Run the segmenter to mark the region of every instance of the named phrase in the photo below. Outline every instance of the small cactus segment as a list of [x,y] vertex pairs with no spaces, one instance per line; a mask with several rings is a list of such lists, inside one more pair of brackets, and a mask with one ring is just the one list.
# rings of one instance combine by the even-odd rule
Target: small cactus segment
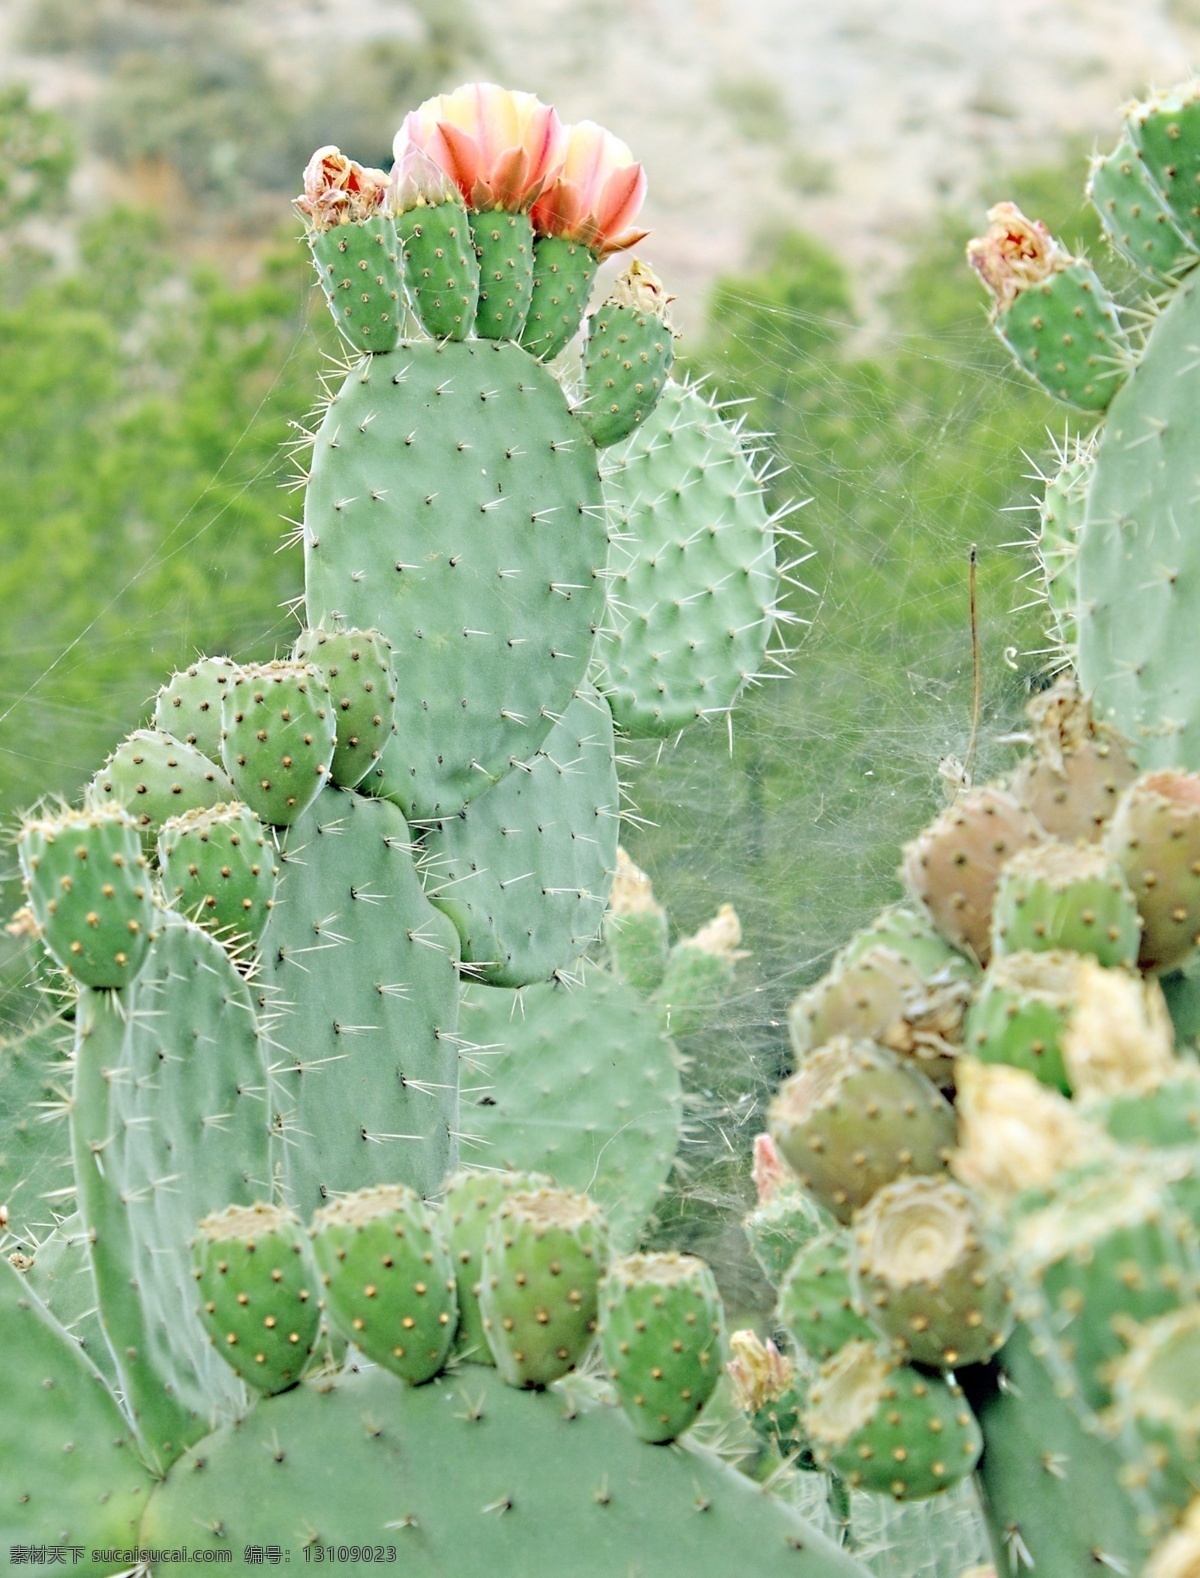
[[966,1049],[983,1063],[1001,1063],[1025,1070],[1045,1084],[1070,1095],[1070,1085],[1062,1055],[1063,1036],[1079,997],[1080,959],[1075,954],[1054,951],[1043,953],[1017,952],[998,957],[989,968],[967,1015],[964,1040]]
[[366,1188],[319,1210],[313,1218],[313,1247],[333,1322],[365,1355],[414,1386],[428,1381],[443,1368],[453,1340],[458,1315],[454,1269],[436,1218],[415,1191],[401,1185]]
[[763,1202],[745,1219],[744,1227],[752,1252],[770,1282],[776,1287],[780,1286],[798,1253],[825,1228],[827,1220],[811,1196],[795,1186],[784,1186]]
[[1093,159],[1086,193],[1100,216],[1106,234],[1114,249],[1134,268],[1154,281],[1172,282],[1200,259],[1200,253],[1175,222],[1170,207],[1129,136],[1125,135],[1111,153]]
[[390,644],[376,631],[338,630],[305,631],[296,642],[295,660],[316,666],[328,685],[336,722],[336,745],[330,767],[330,781],[344,788],[356,788],[379,760],[392,730],[396,698],[396,680],[392,670]]
[[479,261],[480,287],[475,323],[475,333],[484,340],[516,340],[520,338],[529,309],[533,277],[533,230],[528,214],[511,212],[499,208],[470,213],[469,220],[471,234]]
[[635,737],[664,737],[693,722],[724,716],[746,684],[759,673],[773,626],[778,587],[773,529],[758,481],[738,434],[697,391],[670,381],[655,409],[616,453],[617,464],[606,478],[605,493],[615,524],[609,567],[611,574],[609,616],[595,643],[596,683],[609,699],[619,729]]
[[0,1031],[0,1199],[6,1207],[12,1247],[30,1251],[45,1239],[61,1216],[73,1181],[66,1118],[67,1099],[71,1080],[70,1057],[73,1027],[55,1013],[31,989],[28,1007],[22,1021]]
[[852,1285],[850,1265],[851,1241],[846,1233],[837,1230],[823,1232],[803,1246],[793,1258],[781,1286],[775,1317],[800,1348],[819,1361],[829,1359],[852,1340],[875,1341],[876,1334],[858,1305]]
[[487,985],[517,987],[546,979],[570,967],[599,932],[616,858],[620,805],[611,713],[593,687],[582,687],[531,759],[520,763],[451,818],[432,826],[425,835],[422,862],[428,896],[458,927],[464,963]]
[[479,265],[465,208],[461,201],[451,197],[437,203],[420,199],[397,215],[396,222],[409,301],[421,326],[435,339],[461,340],[467,337],[474,325],[479,299]]
[[1192,1227],[1172,1205],[1166,1188],[1147,1165],[1113,1162],[1099,1172],[1093,1169],[1064,1184],[1048,1204],[1021,1219],[1013,1236],[1015,1260],[1024,1277],[1041,1292],[1042,1308],[1033,1322],[1069,1361],[1085,1403],[1098,1411],[1110,1404],[1113,1367],[1126,1348],[1121,1334],[1131,1322],[1147,1321],[1171,1312],[1195,1296],[1197,1282]]
[[316,151],[304,173],[305,192],[295,205],[305,217],[316,271],[336,324],[353,349],[363,354],[388,352],[396,345],[401,325],[401,293],[400,248],[393,219],[387,210],[388,178],[382,171],[366,168],[341,154],[336,147],[324,147]]
[[649,877],[634,864],[622,847],[618,846],[616,872],[603,922],[603,933],[609,959],[615,975],[637,991],[650,994],[661,984],[669,952],[669,926],[665,909],[655,898]]
[[837,954],[833,968],[856,963],[867,951],[882,947],[900,955],[914,967],[922,979],[930,983],[943,980],[975,982],[980,974],[977,964],[965,954],[948,943],[935,928],[926,906],[915,904],[896,904],[885,909],[866,927],[852,937]]
[[768,1112],[768,1128],[780,1152],[807,1189],[841,1221],[847,1223],[879,1188],[905,1174],[935,1174],[944,1171],[955,1136],[955,1112],[928,1079],[886,1050],[868,1042],[838,1038],[811,1054],[800,1071],[782,1085]]
[[1141,969],[1159,972],[1178,968],[1193,952],[1200,934],[1200,774],[1168,771],[1147,774],[1125,790],[1105,840],[1108,848],[1118,861],[1136,901],[1143,923],[1139,956]]
[[502,1201],[510,1194],[534,1192],[553,1187],[553,1182],[546,1174],[465,1170],[453,1174],[447,1181],[440,1224],[452,1261],[456,1281],[459,1321],[455,1347],[459,1358],[477,1364],[495,1364],[485,1334],[479,1302],[482,1254],[488,1228]]
[[119,745],[93,779],[86,793],[87,804],[97,806],[113,804],[125,807],[135,819],[151,852],[158,832],[166,820],[191,809],[206,808],[236,799],[233,785],[223,769],[193,747],[158,731],[138,730]]
[[588,1196],[564,1191],[544,1190],[508,1196],[490,1225],[483,1253],[480,1302],[488,1340],[502,1378],[513,1387],[543,1387],[576,1367],[590,1347],[598,1325],[599,1285],[608,1261],[608,1232],[602,1211]]
[[0,1317],[5,1339],[4,1409],[0,1410],[0,1481],[3,1491],[4,1539],[22,1547],[28,1542],[83,1546],[82,1560],[73,1570],[93,1578],[115,1571],[119,1563],[89,1559],[92,1547],[132,1547],[138,1543],[138,1526],[155,1480],[139,1461],[126,1419],[92,1363],[38,1299],[22,1275],[0,1255]]
[[1095,957],[1101,965],[1134,969],[1137,960],[1141,927],[1137,907],[1115,859],[1100,847],[1049,845],[1017,852],[999,874],[993,912],[993,952],[1000,955],[1018,952],[1068,951]]
[[1066,842],[1098,840],[1116,811],[1121,793],[1138,775],[1124,740],[1110,727],[1092,720],[1090,707],[1081,696],[1073,679],[1066,679],[1032,699],[1026,710],[1034,731],[1034,752],[1017,767],[1010,791],[1034,815],[1047,833]]
[[731,1333],[728,1344],[732,1356],[726,1366],[736,1405],[743,1412],[758,1438],[781,1459],[797,1459],[796,1467],[815,1467],[803,1431],[801,1416],[807,1401],[806,1381],[793,1360],[781,1353],[772,1339],[762,1343],[751,1329]]
[[662,981],[654,995],[654,1001],[662,1011],[668,1031],[676,1035],[687,1035],[701,1028],[707,1019],[729,996],[733,989],[737,962],[748,955],[740,946],[742,938],[740,921],[732,905],[727,903],[720,905],[717,915],[692,936],[681,940],[670,950]]
[[971,952],[983,964],[990,958],[992,909],[1001,866],[1018,851],[1044,841],[1045,835],[1035,818],[1008,792],[990,787],[969,791],[904,848],[902,876],[910,895],[925,906],[939,932],[952,946]]
[[1031,222],[1009,201],[989,209],[989,232],[968,242],[967,257],[993,298],[992,324],[1019,363],[1050,395],[1087,411],[1104,411],[1122,384],[1133,356],[1110,296],[1090,266],[1065,252],[1040,221]]
[[722,1363],[723,1309],[711,1268],[695,1256],[670,1254],[635,1254],[614,1261],[600,1288],[600,1339],[605,1362],[623,1407],[637,1434],[645,1441],[657,1443],[677,1440],[695,1421],[720,1379]]
[[1174,1520],[1183,1513],[1200,1491],[1200,1307],[1193,1306],[1145,1323],[1132,1332],[1129,1351],[1117,1362],[1113,1373],[1114,1423],[1132,1425],[1145,1444],[1147,1459],[1154,1473],[1156,1497]]
[[184,670],[176,672],[156,696],[154,723],[156,729],[194,747],[215,764],[221,760],[221,723],[223,698],[238,671],[238,665],[228,657],[214,656],[199,659]]
[[1163,194],[1182,233],[1194,248],[1200,249],[1200,199],[1197,194],[1200,177],[1200,93],[1193,82],[1158,94],[1126,111],[1129,135],[1153,182]]
[[326,680],[311,663],[276,662],[241,668],[223,703],[223,758],[239,797],[266,823],[289,827],[311,805],[327,781],[336,740],[335,711]]
[[136,822],[119,804],[90,810],[65,812],[24,823],[18,837],[18,851],[28,902],[46,948],[64,970],[86,987],[122,988],[136,978],[149,949],[155,918],[149,876]]
[[193,1248],[200,1318],[218,1352],[247,1384],[269,1396],[299,1383],[305,1363],[315,1346],[320,1326],[320,1310],[298,1220],[282,1208],[259,1203],[209,1214],[199,1224]]
[[584,244],[559,236],[536,236],[529,312],[519,342],[531,354],[548,363],[563,350],[580,327],[596,274],[599,258]]
[[246,937],[258,941],[274,903],[278,872],[278,855],[259,818],[246,806],[235,804],[191,811],[167,821],[158,837],[158,858],[164,890],[173,906],[213,932],[231,939]]
[[979,1426],[960,1388],[952,1381],[931,1376],[901,1364],[867,1341],[850,1342],[823,1367],[809,1394],[802,1422],[817,1462],[841,1475],[851,1487],[890,1494],[897,1500],[915,1500],[941,1493],[973,1470],[983,1448]]
[[674,332],[667,316],[670,299],[655,272],[634,259],[616,281],[608,299],[589,317],[583,357],[583,400],[578,412],[581,423],[599,448],[606,448],[624,439],[651,414],[666,386],[674,360]]
[[871,1323],[905,1360],[947,1369],[988,1360],[1002,1345],[1013,1326],[1013,1295],[982,1221],[979,1205],[962,1186],[948,1179],[913,1178],[901,1180],[880,1190],[856,1220],[853,1239],[853,1278],[857,1296]]
[[389,742],[371,792],[387,794],[418,820],[452,815],[511,767],[531,757],[579,687],[604,609],[607,540],[596,452],[581,434],[555,378],[518,347],[477,341],[409,343],[351,373],[334,397],[316,438],[305,505],[306,606],[309,626],[378,628],[392,646],[399,686],[395,735]]

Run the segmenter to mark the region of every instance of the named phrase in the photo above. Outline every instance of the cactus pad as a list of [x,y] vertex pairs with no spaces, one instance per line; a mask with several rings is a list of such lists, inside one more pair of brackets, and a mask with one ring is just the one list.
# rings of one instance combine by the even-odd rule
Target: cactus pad
[[402,250],[404,276],[413,310],[422,327],[435,339],[463,340],[473,327],[479,300],[479,263],[475,252],[465,207],[458,201],[450,200],[435,204],[422,201],[397,216],[396,224]]
[[233,787],[224,770],[193,747],[158,731],[138,730],[118,746],[94,778],[87,792],[87,804],[94,806],[116,804],[125,807],[136,820],[151,849],[156,834],[167,819],[191,809],[209,807],[235,798]]
[[440,1221],[455,1273],[459,1319],[456,1346],[459,1357],[477,1364],[494,1365],[485,1334],[479,1303],[482,1252],[490,1223],[503,1200],[510,1194],[533,1192],[554,1186],[549,1176],[533,1173],[462,1170],[447,1180],[443,1210]]
[[390,215],[379,213],[371,217],[337,225],[309,237],[314,265],[336,324],[351,346],[360,353],[382,353],[393,349],[399,336],[402,318],[400,248],[395,225]]
[[222,714],[222,756],[238,795],[266,823],[289,826],[311,805],[328,779],[336,738],[336,717],[327,681],[313,665],[275,662],[241,668],[226,694]]
[[238,665],[226,656],[202,657],[184,670],[176,672],[156,696],[154,723],[158,730],[194,747],[214,763],[220,762],[222,704],[224,696],[238,670]]
[[356,788],[379,759],[392,730],[397,690],[387,641],[375,631],[304,631],[296,645],[296,659],[317,666],[328,685],[335,716],[337,741],[330,767],[330,780],[341,787]]

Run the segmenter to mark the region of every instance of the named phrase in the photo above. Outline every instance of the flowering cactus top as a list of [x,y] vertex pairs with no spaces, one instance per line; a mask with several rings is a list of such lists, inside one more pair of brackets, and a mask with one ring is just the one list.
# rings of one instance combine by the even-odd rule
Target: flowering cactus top
[[1013,202],[1005,201],[988,210],[989,227],[985,235],[969,240],[966,251],[967,259],[995,300],[996,311],[1003,312],[1024,291],[1077,261],[1056,242],[1043,222],[1029,220]]
[[532,207],[532,218],[536,232],[582,243],[602,257],[629,248],[644,237],[647,232],[631,228],[645,197],[646,179],[643,167],[634,161],[628,146],[594,122],[585,121],[569,128],[562,165]]
[[475,83],[429,99],[406,117],[393,146],[398,169],[411,162],[411,151],[417,148],[453,179],[467,204],[481,210],[498,208],[516,212],[527,211],[562,164],[567,136],[555,111],[531,94],[509,91],[492,84]]
[[295,205],[305,216],[312,230],[319,232],[370,217],[385,205],[389,182],[383,171],[363,166],[344,155],[333,145],[317,149],[304,172],[304,192]]

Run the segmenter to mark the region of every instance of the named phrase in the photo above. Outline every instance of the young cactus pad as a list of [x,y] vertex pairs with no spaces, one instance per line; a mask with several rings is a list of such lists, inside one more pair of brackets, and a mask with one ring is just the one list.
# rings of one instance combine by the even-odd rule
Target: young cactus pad
[[535,1192],[553,1187],[553,1180],[546,1175],[528,1172],[499,1172],[464,1169],[448,1178],[440,1222],[454,1268],[459,1315],[456,1349],[460,1358],[477,1364],[494,1365],[479,1306],[482,1254],[489,1226],[504,1199],[510,1194]]

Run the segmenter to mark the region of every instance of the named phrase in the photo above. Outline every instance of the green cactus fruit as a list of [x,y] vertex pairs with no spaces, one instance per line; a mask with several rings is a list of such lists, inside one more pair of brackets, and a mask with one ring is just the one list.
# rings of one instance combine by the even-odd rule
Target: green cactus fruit
[[976,1198],[951,1179],[909,1178],[883,1187],[856,1219],[853,1236],[853,1283],[858,1301],[874,1327],[904,1359],[945,1369],[989,1360],[1007,1338],[1013,1326],[1013,1293]]
[[0,1255],[0,1323],[4,1329],[7,1360],[0,1423],[0,1481],[4,1538],[17,1551],[83,1546],[73,1570],[93,1578],[116,1571],[121,1563],[104,1561],[98,1552],[107,1547],[132,1548],[138,1544],[138,1526],[155,1481],[139,1460],[125,1416],[104,1383],[101,1374],[44,1307],[22,1275]]
[[813,1239],[824,1231],[827,1220],[814,1200],[799,1188],[783,1186],[745,1218],[744,1227],[752,1252],[771,1284],[778,1288],[798,1253]]
[[840,962],[818,983],[793,1001],[788,1012],[789,1037],[798,1060],[838,1034],[876,1041],[907,1057],[940,1087],[953,1085],[953,1062],[961,1043],[964,1013],[972,995],[969,984],[959,979],[927,982],[908,959],[884,945],[860,951],[852,962]]
[[1106,234],[1114,249],[1133,267],[1156,282],[1173,282],[1200,259],[1197,249],[1177,225],[1165,197],[1128,134],[1109,155],[1093,157],[1086,193],[1098,212]]
[[801,1423],[801,1416],[807,1404],[807,1381],[790,1358],[782,1354],[770,1338],[764,1344],[751,1329],[731,1333],[728,1345],[732,1356],[726,1366],[736,1405],[746,1417],[759,1440],[776,1455],[802,1469],[816,1468]]
[[605,476],[605,495],[615,523],[611,552],[608,620],[598,635],[595,652],[596,683],[609,699],[619,729],[633,737],[665,737],[694,722],[725,716],[746,684],[759,674],[774,625],[778,589],[773,518],[768,515],[761,485],[738,434],[697,390],[669,381],[656,408],[615,455],[617,463]]
[[950,945],[935,928],[924,906],[897,904],[888,907],[840,949],[834,961],[834,968],[855,963],[867,952],[877,947],[886,948],[906,959],[925,981],[976,981],[979,976],[978,965],[965,954]]
[[479,301],[475,321],[475,332],[482,340],[516,340],[520,338],[529,309],[532,286],[534,243],[532,227],[528,214],[493,209],[469,214],[470,229],[479,263],[480,280]]
[[1200,1147],[1200,1080],[1189,1070],[1177,1078],[1165,1080],[1148,1090],[1121,1093],[1104,1099],[1090,1112],[1121,1145],[1152,1150],[1177,1147]]
[[654,1443],[674,1441],[694,1423],[715,1389],[722,1369],[723,1310],[713,1273],[704,1261],[689,1255],[663,1253],[630,1255],[613,1261],[600,1289],[600,1341],[605,1363],[627,1417],[642,1440]]
[[480,270],[465,206],[456,197],[437,202],[418,199],[414,205],[396,216],[396,226],[402,253],[404,278],[410,303],[421,326],[436,340],[463,340],[473,331],[479,300]]
[[1115,1400],[1112,1419],[1113,1426],[1131,1425],[1143,1442],[1152,1471],[1156,1498],[1174,1522],[1200,1493],[1200,1307],[1193,1306],[1147,1322],[1129,1332],[1129,1349],[1114,1365],[1112,1388]]
[[740,921],[732,905],[727,903],[720,906],[717,915],[692,936],[681,940],[670,950],[661,983],[652,996],[663,1015],[668,1032],[677,1035],[687,1035],[701,1029],[709,1018],[733,993],[737,962],[748,955],[740,947],[742,935]]
[[0,1032],[0,1199],[7,1209],[7,1230],[14,1248],[32,1251],[67,1210],[72,1184],[68,1123],[72,1026],[44,1002],[37,999],[20,1019]]
[[514,1387],[543,1387],[576,1367],[590,1347],[597,1328],[599,1287],[608,1259],[608,1231],[601,1208],[586,1196],[562,1190],[544,1190],[506,1197],[489,1227],[483,1253],[480,1300],[485,1330],[503,1381]]
[[136,819],[150,854],[158,833],[165,821],[188,810],[209,807],[236,799],[233,785],[223,769],[193,747],[156,730],[137,730],[119,745],[96,774],[86,792],[86,803],[91,806],[121,805]]
[[496,1172],[465,1169],[455,1173],[447,1180],[440,1224],[452,1260],[456,1281],[459,1322],[456,1340],[457,1357],[476,1364],[495,1364],[486,1337],[479,1302],[482,1254],[488,1228],[502,1201],[512,1193],[527,1193],[554,1187],[548,1175],[525,1172]]
[[378,1186],[359,1191],[318,1210],[312,1221],[313,1248],[333,1322],[370,1358],[414,1386],[429,1381],[443,1368],[453,1340],[458,1315],[454,1268],[436,1217],[414,1191],[404,1186]]
[[1047,1085],[1070,1095],[1070,1085],[1062,1055],[1063,1037],[1078,1001],[1081,962],[1078,955],[1056,951],[1044,953],[1017,952],[994,959],[967,1014],[964,1039],[966,1049],[983,1063],[1005,1063],[1027,1071]]
[[652,994],[662,982],[669,951],[669,926],[665,908],[655,900],[650,879],[632,861],[622,847],[618,846],[616,871],[603,921],[603,934],[609,960],[615,976],[639,992]]
[[391,215],[379,211],[369,217],[339,224],[309,236],[314,265],[337,327],[356,352],[379,354],[393,350],[398,340],[402,323],[402,281],[400,257],[401,245]]
[[194,747],[215,764],[221,760],[221,722],[223,698],[238,671],[238,665],[226,656],[202,657],[184,670],[175,672],[156,697],[154,719],[156,729]]
[[1200,937],[1200,774],[1169,771],[1146,774],[1127,789],[1121,799],[1106,838],[1106,846],[1117,860],[1135,899],[1143,922],[1138,963],[1143,970],[1163,972],[1179,967],[1193,952]]
[[623,1250],[635,1247],[673,1168],[684,1116],[679,1054],[656,1014],[637,993],[601,970],[588,966],[579,984],[541,984],[517,991],[468,985],[463,992],[459,1022],[463,1076],[462,1125],[465,1146],[491,1166],[548,1173],[563,1188],[588,1191],[605,1210],[615,1248]]
[[1200,93],[1193,82],[1156,94],[1149,99],[1132,106],[1126,113],[1127,131],[1151,180],[1164,197],[1180,230],[1193,248],[1200,248],[1200,198],[1197,194],[1197,184],[1200,180]]
[[905,1174],[936,1174],[944,1171],[955,1136],[955,1113],[931,1082],[892,1053],[872,1043],[840,1037],[810,1054],[801,1070],[782,1084],[768,1112],[768,1127],[778,1149],[805,1187],[841,1221],[847,1223],[879,1188]]
[[334,397],[317,434],[305,507],[306,607],[309,626],[378,628],[391,645],[400,686],[395,729],[370,790],[394,798],[411,818],[451,816],[512,766],[532,756],[583,679],[605,598],[606,528],[596,456],[568,409],[554,376],[512,344],[405,342],[389,359],[374,358],[352,373]]
[[298,1219],[282,1208],[258,1203],[209,1214],[200,1222],[193,1244],[200,1317],[215,1347],[243,1381],[268,1396],[298,1384],[307,1359],[315,1347],[320,1327],[320,1309]]
[[330,780],[344,788],[356,788],[379,760],[392,730],[396,698],[396,679],[392,670],[390,644],[376,631],[304,631],[296,643],[295,661],[314,665],[328,684],[335,715],[337,741],[330,767]]
[[164,891],[171,904],[209,930],[231,940],[246,937],[258,941],[274,903],[278,874],[278,853],[258,817],[248,807],[236,803],[191,811],[167,821],[158,837],[158,857]]
[[1016,852],[1044,842],[1045,835],[1034,817],[1007,792],[991,786],[967,792],[903,849],[902,879],[912,897],[924,905],[939,932],[951,945],[973,954],[983,964],[990,958],[992,909],[1001,868]]
[[429,1197],[438,1190],[452,1159],[459,1127],[457,1066],[458,940],[452,924],[424,899],[412,857],[409,829],[398,809],[389,803],[330,787],[283,837],[278,897],[260,944],[261,967],[254,984],[278,1054],[273,1061],[272,1118],[282,1141],[281,1169],[287,1201],[305,1215],[334,1195],[373,1183],[406,1183]]
[[1113,1366],[1126,1349],[1123,1334],[1130,1324],[1167,1314],[1196,1297],[1197,1279],[1193,1228],[1172,1203],[1165,1180],[1143,1159],[1112,1160],[1102,1169],[1086,1169],[1074,1180],[1068,1176],[1047,1204],[1022,1216],[1014,1226],[1014,1259],[1020,1275],[1041,1294],[1033,1325],[1070,1367],[1083,1401],[1097,1411],[1110,1405]]
[[568,969],[599,933],[616,860],[620,805],[611,714],[592,685],[581,688],[531,759],[518,764],[454,816],[426,830],[421,864],[429,900],[453,920],[460,934],[463,961],[480,980],[494,986],[520,987]]
[[790,1334],[797,1346],[818,1362],[826,1361],[852,1340],[874,1341],[876,1335],[856,1300],[851,1281],[851,1239],[844,1231],[824,1231],[804,1245],[793,1259],[781,1285],[776,1310],[776,1321]]
[[1122,791],[1137,777],[1137,769],[1122,738],[1106,724],[1093,722],[1089,704],[1080,696],[1073,678],[1066,678],[1033,699],[1026,710],[1033,726],[1035,753],[1019,764],[1010,786],[1011,792],[1037,819],[1048,834],[1065,842],[1098,840],[1114,814]]
[[589,317],[584,347],[582,394],[579,418],[598,448],[606,448],[624,439],[650,415],[664,391],[674,359],[674,333],[668,317],[669,296],[653,271],[635,259],[617,279],[610,295]]
[[1177,523],[1188,515],[1193,458],[1200,443],[1200,407],[1191,388],[1192,356],[1188,349],[1200,332],[1200,276],[1187,275],[1151,328],[1135,374],[1111,405],[1098,448],[1079,554],[1079,639],[1077,663],[1081,686],[1093,696],[1097,713],[1130,739],[1143,770],[1170,767],[1200,768],[1200,675],[1195,664],[1179,661],[1194,636],[1196,617],[1190,593],[1198,564],[1196,540]]
[[239,797],[266,823],[287,827],[296,821],[316,798],[327,781],[336,739],[336,714],[328,686],[320,671],[309,663],[275,662],[241,668],[224,700],[222,720],[222,756]]
[[862,1340],[851,1342],[823,1366],[810,1391],[802,1422],[818,1464],[836,1471],[853,1488],[890,1494],[897,1500],[915,1500],[938,1494],[972,1472],[980,1456],[983,1441],[977,1422],[960,1388],[950,1379],[934,1377],[899,1363],[882,1348]]
[[597,256],[583,243],[549,235],[535,237],[530,304],[527,318],[520,336],[520,344],[534,356],[548,363],[561,352],[579,329],[586,309],[598,266]]
[[136,821],[118,804],[81,811],[67,810],[24,823],[18,836],[18,852],[28,901],[46,948],[59,965],[83,986],[118,989],[133,981],[144,963],[156,923],[150,878]]
[[1138,955],[1141,925],[1135,903],[1116,860],[1100,847],[1049,844],[1016,852],[998,878],[993,911],[993,952],[997,955],[1023,951],[1041,952],[1062,950],[1094,956],[1101,965],[1134,969]]

